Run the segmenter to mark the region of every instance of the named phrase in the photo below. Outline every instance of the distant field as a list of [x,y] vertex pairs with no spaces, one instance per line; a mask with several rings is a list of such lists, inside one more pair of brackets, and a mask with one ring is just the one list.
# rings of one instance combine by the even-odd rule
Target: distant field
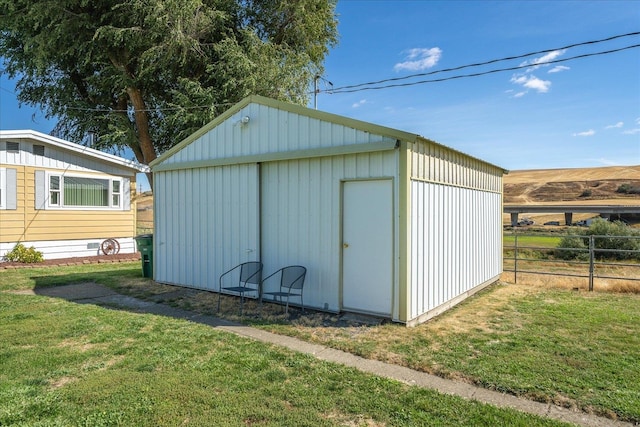
[[[518,242],[518,246],[526,246],[540,248],[555,248],[563,237],[559,236],[531,235],[524,235],[522,236],[517,236]],[[505,235],[503,242],[505,248],[515,245],[516,236],[512,235]]]
[[592,168],[577,168],[555,169],[519,170],[510,171],[504,178],[504,182],[509,184],[528,183],[542,183],[558,181],[580,181],[599,180],[640,179],[640,165],[635,166],[623,166]]
[[137,234],[144,234],[153,232],[153,195],[150,193],[145,193],[136,197],[137,215]]

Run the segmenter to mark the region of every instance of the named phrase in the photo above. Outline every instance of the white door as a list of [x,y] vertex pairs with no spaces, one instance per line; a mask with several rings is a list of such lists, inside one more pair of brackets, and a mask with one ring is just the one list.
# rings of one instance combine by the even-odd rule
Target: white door
[[343,188],[343,250],[342,254],[343,268],[342,301],[343,309],[361,312],[390,315],[392,307],[393,265],[393,204],[391,180],[373,180],[371,181],[353,181],[345,182]]

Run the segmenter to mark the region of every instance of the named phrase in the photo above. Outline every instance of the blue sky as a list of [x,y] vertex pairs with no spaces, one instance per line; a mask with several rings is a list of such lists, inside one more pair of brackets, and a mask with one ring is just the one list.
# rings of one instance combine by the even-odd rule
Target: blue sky
[[[317,97],[318,109],[418,134],[510,170],[640,165],[640,48],[553,64],[544,62],[640,44],[640,35],[457,71],[398,81],[405,83],[520,66],[525,68],[475,77],[401,87],[345,93],[337,93],[344,86],[402,77],[571,45],[640,31],[640,0],[617,1],[388,1],[338,0],[340,41],[325,60],[326,71],[319,86],[322,91]],[[24,106],[18,108],[14,93],[14,83],[3,77],[0,81],[0,129],[34,129],[48,134],[54,126],[40,111]],[[326,81],[332,82],[335,93],[325,92],[330,87]]]
[[[522,169],[590,167],[640,164],[640,48],[609,54],[545,65],[544,60],[560,59],[640,44],[640,35],[588,46],[573,48],[480,67],[406,80],[410,82],[524,65],[531,65],[520,70],[449,81],[351,93],[319,93],[317,100],[319,109],[415,133],[511,170]],[[555,48],[640,31],[640,1],[376,1],[340,0],[338,4],[340,43],[327,57],[325,79],[333,83],[334,88],[444,69]],[[321,82],[320,89],[331,89],[327,82]]]

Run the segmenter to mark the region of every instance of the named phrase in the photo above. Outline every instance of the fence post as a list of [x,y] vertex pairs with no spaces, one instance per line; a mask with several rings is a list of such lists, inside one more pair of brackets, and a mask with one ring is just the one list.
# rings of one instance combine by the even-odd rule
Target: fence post
[[518,234],[514,232],[514,284],[517,284],[517,270],[518,250]]
[[589,291],[593,291],[594,289],[594,252],[595,247],[594,242],[594,237],[592,234],[589,238]]

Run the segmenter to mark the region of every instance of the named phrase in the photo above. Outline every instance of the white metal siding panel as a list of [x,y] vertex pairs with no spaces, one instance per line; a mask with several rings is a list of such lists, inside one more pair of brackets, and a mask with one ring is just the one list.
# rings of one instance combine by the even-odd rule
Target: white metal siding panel
[[481,161],[438,145],[423,142],[408,145],[412,151],[411,162],[411,178],[425,181],[452,185],[462,187],[502,193],[502,180],[503,170]]
[[500,274],[502,262],[501,237],[501,195],[496,193],[442,185],[417,181],[411,181],[411,194],[412,218],[410,242],[411,252],[411,318],[415,318],[464,293]]
[[[252,155],[348,145],[393,140],[367,132],[297,114],[271,107],[258,104],[249,104],[243,109],[163,161],[164,164]],[[250,118],[248,124],[243,124],[239,121],[246,116]]]
[[218,276],[241,262],[259,260],[258,181],[258,166],[254,164],[229,167],[203,168],[159,173],[155,174],[154,209],[155,221],[154,262],[155,276],[156,281],[203,289],[218,290]]
[[[397,151],[264,163],[261,168],[262,230],[262,257],[267,274],[287,265],[300,264],[308,268],[305,286],[305,305],[335,311],[340,310],[341,199],[341,180],[392,177],[397,173]],[[397,217],[397,207],[394,203],[394,216]]]

